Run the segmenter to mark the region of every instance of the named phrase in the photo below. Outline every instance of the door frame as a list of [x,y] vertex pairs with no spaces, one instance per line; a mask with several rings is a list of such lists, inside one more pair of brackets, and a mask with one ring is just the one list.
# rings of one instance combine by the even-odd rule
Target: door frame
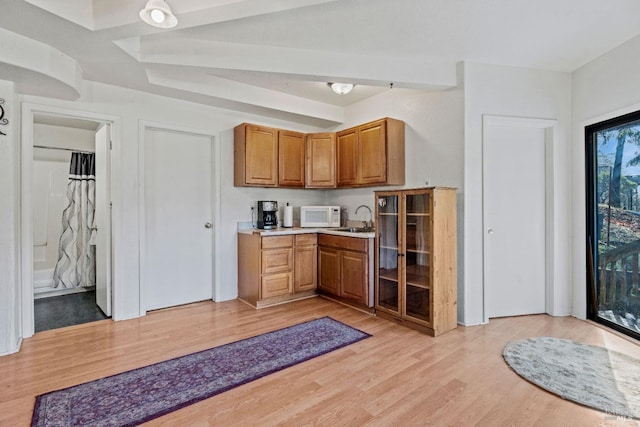
[[554,202],[554,187],[553,172],[554,146],[553,133],[558,120],[552,119],[531,118],[493,115],[483,115],[482,144],[482,180],[481,184],[482,194],[482,246],[483,250],[482,261],[483,312],[483,323],[489,323],[488,308],[488,286],[485,271],[486,256],[484,252],[487,226],[485,219],[484,176],[485,151],[484,146],[489,137],[488,132],[491,127],[519,127],[544,129],[545,135],[545,162],[544,166],[545,184],[545,292],[545,312],[551,315],[554,305]]
[[[39,114],[94,121],[111,126],[112,156],[111,170],[109,174],[112,201],[116,198],[113,175],[114,165],[118,158],[119,138],[121,127],[120,117],[79,110],[33,103],[23,103],[21,111],[21,184],[20,219],[21,217],[20,236],[21,243],[20,264],[21,290],[21,311],[20,315],[22,338],[27,338],[33,336],[35,328],[34,308],[33,265],[33,231],[31,197],[32,192],[34,115]],[[115,301],[115,296],[119,294],[118,284],[113,278],[113,257],[112,255],[111,272],[112,301]],[[117,233],[112,233],[111,246],[110,250],[112,254],[116,243]],[[112,231],[115,227],[114,219],[112,214],[111,223]],[[115,308],[112,303],[112,311],[115,316]]]
[[211,142],[211,188],[213,236],[212,241],[212,288],[213,302],[220,293],[220,261],[215,249],[220,246],[221,215],[220,211],[221,183],[218,177],[220,169],[220,147],[215,136],[204,130],[151,121],[139,120],[139,127],[138,165],[139,175],[139,236],[140,294],[139,315],[143,316],[147,314],[146,297],[149,288],[146,275],[146,242],[145,179],[145,156],[146,134],[147,130],[155,130],[195,135],[209,138]]

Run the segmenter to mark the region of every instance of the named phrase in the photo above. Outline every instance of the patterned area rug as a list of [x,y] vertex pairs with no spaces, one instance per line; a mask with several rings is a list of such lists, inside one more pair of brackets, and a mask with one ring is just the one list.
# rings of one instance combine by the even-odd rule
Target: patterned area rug
[[503,352],[503,357],[516,373],[533,383],[561,397],[592,408],[598,409],[612,415],[640,419],[640,361],[630,356],[601,347],[584,344],[569,340],[549,337],[537,337],[508,343]]
[[328,317],[325,317],[261,335],[108,377],[41,395],[36,398],[32,426],[134,426],[267,375],[364,339],[370,335]]

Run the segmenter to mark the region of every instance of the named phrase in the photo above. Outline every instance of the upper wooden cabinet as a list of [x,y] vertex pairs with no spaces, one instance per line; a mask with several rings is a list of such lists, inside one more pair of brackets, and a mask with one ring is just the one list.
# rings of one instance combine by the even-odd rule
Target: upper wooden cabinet
[[284,130],[280,130],[278,134],[278,187],[299,187],[301,188],[305,186],[305,134],[301,133]]
[[271,128],[243,123],[234,128],[234,186],[251,186],[274,187],[278,184],[278,130]]
[[306,188],[332,188],[336,187],[336,175],[335,171],[336,157],[336,133],[315,133],[306,135],[306,150],[307,154],[306,165]]
[[404,185],[405,179],[404,122],[389,118],[385,118],[336,133],[332,132],[307,134],[244,123],[235,128],[234,139],[234,186],[242,186],[309,188],[323,188],[372,186],[381,185]]
[[337,133],[337,185],[341,187],[348,186],[357,185],[358,181],[358,133],[357,128],[353,128]]
[[405,179],[404,134],[404,122],[389,118],[385,118],[339,132],[337,134],[337,187],[344,187],[376,185],[404,185]]

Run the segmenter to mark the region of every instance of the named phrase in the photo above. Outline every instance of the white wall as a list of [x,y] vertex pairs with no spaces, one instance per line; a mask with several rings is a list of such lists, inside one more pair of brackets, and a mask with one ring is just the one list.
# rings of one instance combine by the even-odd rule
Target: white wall
[[573,84],[572,103],[573,107],[572,138],[572,152],[573,162],[572,166],[573,210],[572,214],[573,232],[573,251],[574,255],[572,264],[573,304],[573,315],[582,318],[586,318],[586,292],[587,280],[586,267],[585,180],[585,149],[584,130],[585,126],[635,111],[640,110],[640,48],[640,37],[636,37],[573,72]]
[[5,101],[2,105],[5,112],[4,118],[10,120],[7,125],[0,125],[0,131],[7,135],[0,135],[0,273],[0,328],[0,355],[7,354],[18,350],[20,343],[20,307],[19,242],[19,182],[19,122],[20,118],[18,113],[17,100],[13,83],[5,81],[0,81],[0,97]]
[[465,300],[463,318],[466,325],[483,323],[485,319],[483,307],[483,235],[482,204],[482,121],[484,115],[498,115],[516,117],[557,119],[553,137],[552,184],[546,189],[553,193],[552,231],[553,263],[551,276],[554,284],[550,313],[556,315],[566,315],[571,313],[570,263],[571,259],[570,237],[571,187],[570,127],[571,115],[571,76],[567,73],[543,71],[499,66],[466,63],[464,72],[465,101],[464,202],[465,216],[464,223],[465,237],[464,248],[465,270],[464,296]]

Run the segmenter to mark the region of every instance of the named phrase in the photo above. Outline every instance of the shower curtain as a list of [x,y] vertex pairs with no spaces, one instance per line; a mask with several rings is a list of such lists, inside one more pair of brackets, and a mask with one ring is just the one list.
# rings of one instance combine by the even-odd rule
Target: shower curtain
[[86,153],[72,152],[69,180],[67,188],[67,205],[62,214],[62,232],[59,244],[59,254],[53,277],[53,288],[91,287],[95,286],[95,245],[92,245],[92,230],[94,225],[95,203],[95,157],[93,153]]

